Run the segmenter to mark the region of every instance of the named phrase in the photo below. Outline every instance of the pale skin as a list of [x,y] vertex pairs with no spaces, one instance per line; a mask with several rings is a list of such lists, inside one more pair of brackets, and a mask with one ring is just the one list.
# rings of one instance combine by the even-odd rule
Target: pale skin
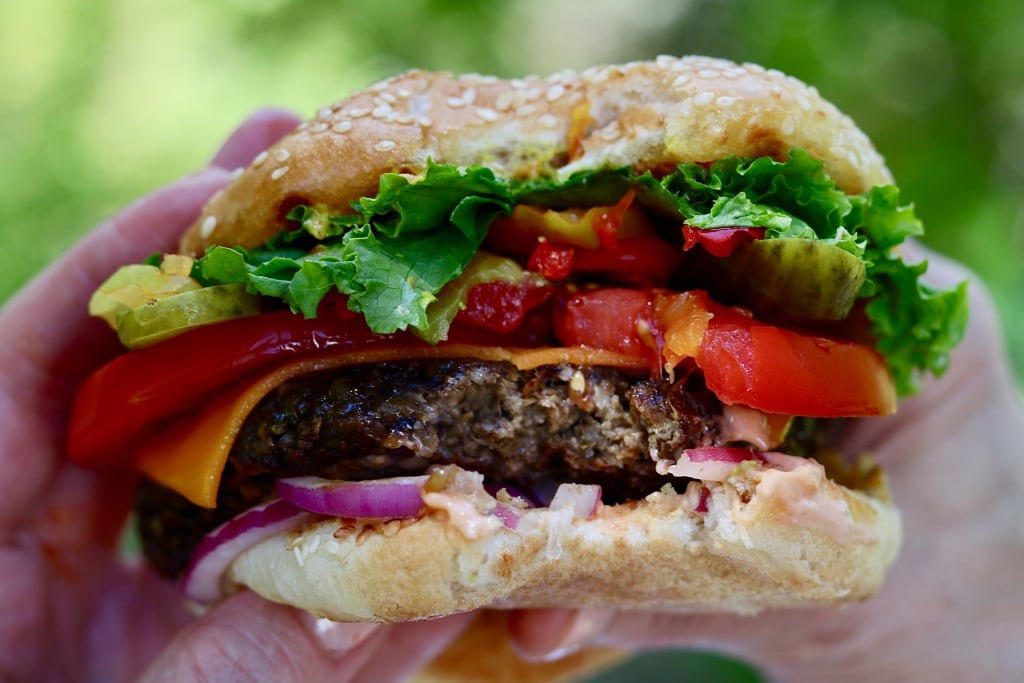
[[[341,625],[321,629],[311,617],[242,592],[199,618],[182,607],[179,590],[139,565],[124,566],[115,547],[131,501],[126,480],[118,475],[89,472],[64,462],[62,439],[75,387],[85,375],[118,352],[117,342],[101,322],[86,316],[87,297],[119,264],[137,262],[154,251],[171,249],[210,195],[227,183],[230,173],[298,123],[291,114],[267,110],[254,115],[224,145],[207,168],[150,195],[103,224],[17,294],[0,311],[0,589],[0,679],[41,681],[96,680],[398,681],[420,668],[464,629],[472,615],[397,626]],[[1024,445],[1024,411],[1015,393],[991,304],[980,287],[973,287],[971,328],[947,375],[901,405],[898,416],[856,426],[846,435],[845,451],[871,450],[885,465],[904,516],[906,544],[889,581],[876,599],[849,607],[767,613],[754,618],[550,610],[515,613],[511,634],[521,653],[535,659],[551,658],[592,644],[626,647],[704,647],[735,654],[758,664],[770,677],[788,681],[847,680],[1007,680],[1024,671],[1024,593],[1018,586],[1024,571]],[[960,267],[932,255],[933,279],[950,283],[966,276]]]

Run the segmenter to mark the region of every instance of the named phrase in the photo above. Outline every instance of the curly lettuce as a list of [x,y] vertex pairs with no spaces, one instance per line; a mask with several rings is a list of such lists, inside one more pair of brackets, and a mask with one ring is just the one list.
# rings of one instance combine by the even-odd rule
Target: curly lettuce
[[297,313],[315,317],[321,299],[333,290],[347,295],[350,309],[363,314],[370,328],[379,334],[408,329],[426,331],[430,324],[427,309],[445,285],[461,275],[483,242],[492,220],[520,203],[556,208],[579,208],[612,204],[630,190],[652,215],[705,229],[726,226],[765,227],[766,239],[797,237],[827,241],[863,259],[868,274],[860,293],[879,351],[886,357],[900,394],[913,392],[923,372],[941,373],[967,322],[966,286],[937,290],[920,281],[927,264],[906,264],[895,249],[908,238],[922,234],[922,228],[911,207],[900,205],[896,187],[877,187],[860,196],[848,196],[837,187],[820,162],[797,149],[786,160],[729,158],[709,164],[684,163],[663,178],[623,168],[578,172],[569,177],[510,181],[497,178],[484,166],[465,169],[430,163],[419,177],[385,173],[380,180],[377,196],[356,201],[347,215],[329,215],[317,207],[299,206],[288,215],[294,226],[255,250],[213,246],[196,264],[192,275],[206,284],[244,283],[251,292],[281,299]]

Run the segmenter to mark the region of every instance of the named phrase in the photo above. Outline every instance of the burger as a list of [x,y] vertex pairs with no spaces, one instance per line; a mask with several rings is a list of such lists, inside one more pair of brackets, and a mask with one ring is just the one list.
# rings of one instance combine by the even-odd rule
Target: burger
[[210,202],[180,241],[180,251],[122,268],[93,296],[91,311],[109,320],[128,350],[86,379],[77,396],[66,450],[79,465],[139,472],[135,516],[145,556],[194,601],[212,604],[240,587],[334,620],[396,622],[484,608],[585,607],[730,612],[857,601],[877,592],[898,550],[901,524],[879,467],[835,446],[849,420],[889,416],[927,373],[942,373],[967,317],[964,288],[933,290],[919,279],[927,265],[903,262],[897,247],[922,229],[866,135],[814,89],[777,71],[701,57],[663,59],[513,80],[412,70],[331,104],[259,156]]

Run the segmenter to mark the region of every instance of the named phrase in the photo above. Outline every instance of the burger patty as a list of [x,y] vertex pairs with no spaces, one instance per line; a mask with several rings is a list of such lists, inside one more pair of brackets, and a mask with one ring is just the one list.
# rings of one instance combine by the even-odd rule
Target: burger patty
[[686,373],[671,382],[612,368],[559,365],[519,371],[513,364],[465,359],[429,359],[341,368],[295,378],[269,393],[247,418],[234,445],[221,483],[216,511],[199,508],[175,493],[151,482],[140,487],[136,506],[144,550],[160,572],[173,576],[181,572],[197,540],[218,524],[271,495],[274,479],[309,474],[333,479],[356,480],[418,474],[435,464],[454,463],[483,474],[487,482],[533,493],[562,481],[601,484],[606,503],[642,496],[663,486],[667,479],[656,473],[652,453],[671,458],[686,448],[719,443],[720,402],[705,386],[699,371]]

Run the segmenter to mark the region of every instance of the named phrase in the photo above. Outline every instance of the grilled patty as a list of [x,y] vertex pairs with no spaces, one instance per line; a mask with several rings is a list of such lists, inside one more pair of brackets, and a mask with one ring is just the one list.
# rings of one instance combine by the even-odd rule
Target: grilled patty
[[686,448],[718,444],[721,404],[705,386],[698,371],[669,382],[610,368],[549,366],[523,371],[508,363],[461,359],[433,359],[350,367],[303,376],[287,382],[265,397],[248,417],[233,447],[213,511],[196,507],[177,494],[151,482],[140,487],[136,505],[144,550],[158,570],[170,576],[180,573],[197,541],[216,525],[271,495],[275,478],[310,475],[349,480],[420,474],[433,464],[453,463],[484,474],[486,481],[531,492],[561,481],[601,484],[606,503],[638,497],[660,488],[667,481],[655,472],[652,451],[668,458]]

